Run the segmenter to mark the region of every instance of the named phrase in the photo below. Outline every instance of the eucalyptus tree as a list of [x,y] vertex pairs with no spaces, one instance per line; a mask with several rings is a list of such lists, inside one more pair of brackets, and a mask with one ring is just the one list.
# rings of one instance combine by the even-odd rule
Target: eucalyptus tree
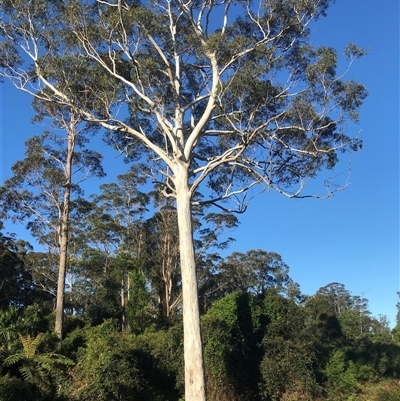
[[[122,311],[122,329],[126,329],[126,308],[130,299],[131,287],[131,275],[135,269],[134,276],[139,277],[144,275],[144,267],[146,256],[146,243],[144,224],[144,218],[149,201],[149,196],[138,189],[146,183],[146,166],[137,165],[130,168],[126,173],[117,176],[115,182],[100,185],[100,194],[91,196],[92,210],[81,223],[81,230],[84,234],[86,246],[104,254],[103,274],[108,274],[110,269],[118,269],[115,273],[120,283],[120,303]],[[99,281],[99,278],[92,277],[92,279]]]
[[8,218],[15,222],[24,222],[34,237],[52,253],[57,255],[58,260],[55,333],[62,338],[62,324],[64,305],[65,282],[68,259],[68,250],[71,222],[79,213],[84,202],[82,198],[82,191],[79,184],[90,176],[96,176],[100,177],[104,175],[100,162],[102,157],[99,153],[85,149],[87,127],[76,113],[61,108],[51,103],[45,103],[35,100],[34,106],[38,112],[37,118],[52,117],[55,125],[60,131],[46,132],[28,139],[26,143],[25,159],[16,162],[12,167],[13,176],[5,181],[0,190],[0,200],[2,208]]
[[[153,180],[165,195],[175,199],[178,219],[183,298],[185,376],[186,400],[205,400],[205,394],[192,221],[192,205],[199,202],[194,196],[199,190],[208,196],[201,201],[227,209],[237,206],[239,211],[244,211],[252,188],[259,184],[290,197],[310,196],[302,190],[319,172],[334,168],[341,152],[359,150],[361,142],[346,131],[358,117],[358,110],[367,93],[364,86],[354,81],[345,81],[344,72],[336,73],[338,56],[335,50],[324,46],[315,49],[309,40],[312,23],[326,13],[331,0],[183,1],[160,0],[148,3],[130,0],[99,0],[43,1],[3,0],[0,6],[1,65],[2,75],[9,78],[20,88],[38,97],[49,99],[43,88],[51,92],[50,100],[71,107],[88,121],[99,124],[109,132],[111,140],[122,152],[138,154],[150,164],[154,175]],[[350,66],[364,51],[352,44],[344,50]],[[326,184],[327,196],[339,188],[329,185],[329,179]]]
[[57,290],[59,271],[59,255],[48,250],[43,252],[33,251],[28,253],[26,257],[28,268],[31,273],[37,293],[40,294],[40,302],[46,304],[49,309],[54,309],[55,301],[57,298]]
[[[397,343],[400,339],[400,301],[399,299],[396,303],[397,312],[396,315],[396,324],[392,331],[393,337]],[[396,292],[397,296],[400,297],[400,292]]]
[[278,292],[287,296],[288,298],[302,300],[300,286],[289,277],[289,268],[280,255],[274,252],[269,252],[259,249],[257,250],[250,250],[244,253],[240,252],[234,252],[224,258],[215,253],[208,256],[207,265],[206,269],[202,270],[199,275],[199,280],[200,284],[199,289],[200,298],[205,309],[214,302],[234,292],[244,293],[248,292],[257,295],[261,295],[267,290],[273,288]]
[[161,315],[168,318],[180,306],[181,300],[181,291],[180,256],[178,226],[176,209],[168,202],[154,213],[152,217],[147,220],[145,225],[147,234],[146,239],[146,243],[148,258],[146,273],[155,296]]
[[207,213],[204,209],[201,213],[197,210],[195,243],[197,276],[198,280],[200,308],[204,314],[212,301],[216,299],[216,294],[220,292],[221,285],[218,281],[218,266],[222,260],[220,252],[226,250],[235,239],[231,236],[222,238],[223,234],[229,233],[239,226],[239,222],[236,216],[232,213],[217,213],[213,212]]
[[289,266],[284,262],[279,254],[258,249],[259,250],[250,250],[245,253],[235,252],[228,256],[217,265],[216,277],[216,281],[219,285],[215,295],[217,297],[222,297],[236,291],[241,292],[248,292],[259,295],[263,294],[268,289],[274,288],[277,292],[284,293],[289,289],[293,282],[289,276]]
[[139,164],[130,168],[126,173],[118,175],[113,182],[100,185],[100,193],[91,195],[90,200],[92,208],[83,223],[83,228],[88,245],[103,251],[109,255],[115,254],[118,249],[133,252],[135,258],[139,259],[143,258],[144,246],[143,230],[141,228],[150,199],[150,196],[140,190],[147,180],[145,172],[147,167]]
[[[179,230],[176,207],[171,199],[158,193],[153,193],[155,213],[145,222],[146,234],[147,262],[146,273],[155,296],[160,310],[164,316],[168,317],[182,310],[182,287],[179,240]],[[215,283],[213,279],[213,273],[215,262],[221,260],[218,251],[226,249],[234,239],[230,237],[222,238],[223,234],[238,225],[237,217],[228,213],[207,213],[207,208],[196,207],[192,215],[192,222],[197,272],[199,284],[199,297],[203,302],[205,310],[207,303],[206,298],[215,291]]]
[[318,289],[316,295],[322,296],[326,298],[333,309],[336,315],[340,315],[346,311],[352,309],[358,299],[356,297],[352,296],[350,291],[341,283],[334,282],[327,285]]
[[[0,231],[0,310],[5,310],[10,307],[23,307],[29,305],[35,297],[35,291],[31,272],[27,265],[26,255],[31,249],[29,244],[24,241],[16,239],[12,236],[3,235]],[[0,221],[0,229],[2,225]]]
[[322,287],[317,291],[316,296],[324,297],[337,317],[341,325],[343,331],[346,336],[355,338],[364,335],[373,333],[374,321],[369,310],[368,301],[363,294],[360,296],[351,294],[351,293],[343,284],[334,282]]

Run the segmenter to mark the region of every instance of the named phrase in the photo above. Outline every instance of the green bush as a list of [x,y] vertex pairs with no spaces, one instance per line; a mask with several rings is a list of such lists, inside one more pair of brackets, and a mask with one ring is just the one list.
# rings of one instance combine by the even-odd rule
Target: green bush
[[141,354],[141,367],[146,383],[146,389],[141,400],[155,401],[168,400],[175,401],[184,394],[184,373],[183,350],[183,328],[181,323],[171,327],[167,330],[152,331],[148,330],[136,337],[132,336],[133,346],[137,352]]
[[[173,327],[166,331],[148,332],[138,335],[122,333],[117,330],[117,322],[107,321],[100,326],[77,330],[71,334],[64,340],[63,345],[76,357],[76,365],[71,371],[71,379],[63,394],[71,401],[163,401],[176,401],[183,392],[183,380],[178,379],[183,375],[183,337],[181,327]],[[81,344],[77,351],[73,351],[74,345]]]
[[97,327],[91,328],[86,331],[86,339],[85,346],[81,348],[78,353],[77,363],[71,372],[72,376],[70,384],[66,391],[71,394],[72,400],[87,401],[115,401],[123,399],[127,401],[135,401],[140,399],[139,396],[144,384],[139,371],[137,367],[138,363],[138,359],[127,338],[116,331],[114,324],[110,321],[108,321]]
[[253,308],[252,297],[246,293],[233,293],[215,302],[203,318],[202,322],[208,398],[211,401],[257,400],[258,394],[257,384],[259,380],[259,365],[261,357],[261,353],[258,346],[259,342],[256,336],[253,321]]
[[[44,399],[40,392],[34,388],[26,382],[18,378],[11,376],[7,374],[7,375],[0,377],[0,401],[39,401],[43,401]],[[29,399],[26,397],[29,393]]]
[[267,290],[264,295],[262,306],[266,323],[264,335],[262,342],[263,357],[260,365],[261,379],[259,386],[262,400],[270,401],[297,400],[311,400],[319,393],[320,389],[315,380],[314,367],[316,360],[316,352],[313,337],[308,331],[304,323],[306,319],[304,310],[289,299],[283,297],[274,290]]

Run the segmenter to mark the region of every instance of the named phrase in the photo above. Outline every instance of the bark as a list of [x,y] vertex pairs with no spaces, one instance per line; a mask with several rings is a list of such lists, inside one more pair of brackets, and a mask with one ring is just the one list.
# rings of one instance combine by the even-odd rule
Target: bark
[[121,328],[122,332],[125,332],[126,330],[126,311],[125,292],[125,282],[124,278],[122,278],[121,283],[121,288],[120,293],[121,303],[122,317]]
[[56,307],[55,332],[60,340],[62,339],[63,329],[64,300],[65,290],[65,284],[67,267],[69,235],[69,221],[70,203],[71,191],[72,171],[72,167],[75,143],[75,131],[74,124],[71,122],[71,127],[68,133],[68,142],[67,155],[65,165],[65,183],[63,204],[61,208],[61,212],[59,230],[59,245],[60,249],[59,264]]
[[173,243],[174,239],[169,232],[170,228],[168,218],[167,216],[164,229],[168,231],[163,237],[163,245],[162,252],[163,256],[162,265],[162,277],[164,286],[165,300],[165,312],[167,317],[171,316],[172,308],[172,298],[173,278],[174,272],[176,269],[176,249],[173,249]]
[[[171,286],[171,282],[166,273],[167,272],[163,272],[164,287],[165,293],[165,312],[167,317],[171,316],[170,315],[170,301],[171,295],[170,297],[171,292],[170,288]],[[165,270],[165,267],[163,267],[163,270]]]
[[195,255],[193,243],[192,217],[191,214],[191,197],[188,184],[187,166],[179,165],[175,182],[179,235],[181,265],[183,305],[184,345],[185,377],[185,400],[190,401],[206,401],[205,390],[204,368],[200,320],[198,298],[198,292],[195,261]]

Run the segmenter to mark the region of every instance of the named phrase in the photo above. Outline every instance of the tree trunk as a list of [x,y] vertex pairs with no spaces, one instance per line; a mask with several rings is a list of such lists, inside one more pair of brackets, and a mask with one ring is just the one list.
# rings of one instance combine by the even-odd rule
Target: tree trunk
[[57,290],[56,307],[55,331],[60,341],[62,338],[63,322],[64,300],[65,285],[66,269],[67,261],[68,233],[68,229],[63,221],[60,224],[60,255],[59,259],[58,280]]
[[63,329],[64,300],[65,290],[65,285],[68,255],[69,231],[69,221],[70,201],[71,191],[72,167],[75,142],[75,127],[72,121],[68,136],[68,144],[67,155],[65,165],[65,184],[63,204],[61,207],[61,212],[59,228],[59,247],[60,253],[59,260],[58,283],[57,288],[56,311],[55,328],[55,332],[60,340],[62,339]]
[[184,166],[180,165],[177,170],[175,185],[177,200],[177,210],[179,233],[183,302],[184,347],[185,377],[185,401],[205,401],[205,381],[203,356],[198,299],[198,294],[192,226],[191,205],[191,198],[189,190],[187,168]]
[[121,321],[121,331],[124,332],[126,331],[126,311],[125,292],[125,281],[123,277],[121,280],[121,291],[120,289],[121,307],[122,312]]
[[168,318],[170,315],[170,292],[169,287],[170,289],[170,282],[165,276],[165,274],[163,274],[164,278],[164,282],[165,300],[165,309],[166,317]]

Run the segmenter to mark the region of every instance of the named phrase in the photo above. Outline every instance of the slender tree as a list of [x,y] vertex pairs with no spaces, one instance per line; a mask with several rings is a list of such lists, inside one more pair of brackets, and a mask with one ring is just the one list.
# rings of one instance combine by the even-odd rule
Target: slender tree
[[[231,210],[229,199],[242,211],[246,209],[248,191],[258,183],[291,197],[309,196],[302,192],[306,183],[321,171],[335,167],[339,153],[360,148],[360,141],[345,133],[349,121],[357,121],[359,108],[367,93],[362,84],[346,80],[336,73],[337,57],[335,50],[327,47],[313,48],[309,40],[311,22],[325,15],[331,0],[323,0],[197,1],[158,1],[147,3],[132,0],[86,1],[3,0],[0,6],[1,72],[18,86],[36,96],[44,97],[38,89],[45,87],[51,92],[50,100],[71,106],[87,120],[99,124],[110,132],[110,140],[122,151],[149,159],[155,180],[165,195],[175,198],[178,219],[183,301],[185,376],[185,399],[192,401],[205,400],[205,392],[192,221],[192,205],[198,202],[194,197],[202,183],[208,183],[203,201]],[[365,52],[350,44],[344,52],[350,64]],[[327,197],[333,192],[327,181]],[[27,68],[26,59],[32,62]]]
[[[129,301],[131,285],[130,278],[131,273],[130,268],[138,269],[137,275],[144,274],[143,269],[145,248],[144,227],[144,216],[150,198],[138,189],[146,183],[145,166],[133,166],[126,174],[118,175],[115,182],[100,185],[101,194],[92,196],[92,210],[83,223],[83,231],[88,245],[104,253],[107,260],[115,267],[119,268],[120,290],[120,303],[122,311],[122,329],[126,330],[126,308]],[[131,259],[130,263],[124,262],[127,258]]]
[[148,258],[148,268],[146,272],[148,276],[153,290],[157,298],[161,314],[168,318],[180,304],[181,298],[181,287],[180,260],[177,215],[175,208],[167,204],[160,208],[151,218],[146,221],[147,238]]
[[[146,273],[157,298],[157,302],[164,316],[168,317],[177,311],[181,311],[182,303],[182,289],[179,242],[179,232],[176,209],[171,199],[154,192],[155,207],[159,209],[146,221],[147,265]],[[212,279],[215,261],[221,259],[217,251],[227,248],[234,238],[221,239],[222,234],[238,225],[236,216],[226,213],[206,213],[206,208],[197,207],[192,216],[192,221],[196,259],[196,266],[200,290],[199,296],[203,302],[203,306],[206,307],[209,295],[217,290]]]
[[[82,121],[76,113],[69,113],[57,107],[51,108],[52,103],[44,103],[46,109],[40,111],[39,117],[50,114],[58,127],[64,130],[65,136],[46,132],[40,136],[36,136],[27,140],[26,147],[25,159],[15,163],[12,168],[14,175],[6,181],[0,191],[0,200],[3,210],[7,211],[9,218],[16,222],[24,222],[41,244],[58,255],[58,273],[56,297],[56,310],[55,331],[60,339],[62,336],[62,324],[64,307],[65,285],[65,279],[67,270],[69,237],[72,202],[75,201],[75,212],[79,209],[81,190],[78,184],[91,175],[103,176],[103,171],[100,164],[101,157],[99,153],[87,150],[78,151],[75,147],[84,146],[85,140],[83,135],[84,129],[79,128]],[[38,110],[41,105],[39,101],[33,103]],[[72,197],[72,191],[77,195]]]

